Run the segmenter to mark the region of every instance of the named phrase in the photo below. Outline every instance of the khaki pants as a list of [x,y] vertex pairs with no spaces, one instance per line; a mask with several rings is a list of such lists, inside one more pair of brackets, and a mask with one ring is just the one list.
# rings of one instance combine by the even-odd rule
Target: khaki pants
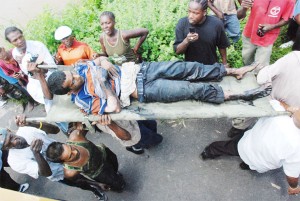
[[265,66],[269,65],[270,61],[270,56],[271,58],[273,44],[266,47],[260,46],[255,45],[251,43],[250,38],[248,38],[243,35],[242,38],[243,47],[242,50],[242,56],[244,64],[245,65],[249,65],[253,63],[254,62],[256,62],[264,66]]

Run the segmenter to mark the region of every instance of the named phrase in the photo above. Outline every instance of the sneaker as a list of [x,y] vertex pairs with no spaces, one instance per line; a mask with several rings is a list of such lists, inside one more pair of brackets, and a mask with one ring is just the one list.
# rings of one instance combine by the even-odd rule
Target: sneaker
[[144,149],[140,147],[129,146],[131,147],[126,147],[126,150],[138,155],[143,154],[144,153]]
[[287,42],[282,44],[278,47],[282,49],[291,47],[292,45],[293,47],[294,42],[293,41],[289,41]]
[[18,191],[20,192],[24,192],[29,188],[29,184],[27,183],[23,183],[25,184],[21,184]]
[[241,162],[240,164],[240,168],[243,170],[251,170],[249,166],[249,165],[244,162]]
[[208,147],[206,147],[200,155],[202,159],[202,160],[213,159],[216,157],[214,156],[207,151]]
[[107,195],[104,193],[97,190],[95,190],[94,193],[94,195],[98,200],[103,201],[107,201],[108,199]]

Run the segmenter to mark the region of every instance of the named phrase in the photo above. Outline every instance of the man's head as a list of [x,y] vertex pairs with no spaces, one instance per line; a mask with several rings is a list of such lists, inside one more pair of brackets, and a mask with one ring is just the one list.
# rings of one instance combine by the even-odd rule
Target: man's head
[[54,162],[58,163],[67,162],[72,162],[78,160],[80,156],[80,153],[76,146],[72,145],[65,144],[58,142],[52,142],[48,147],[46,151],[46,156],[48,160]]
[[10,51],[6,51],[4,47],[0,47],[0,59],[6,61],[8,61],[12,59],[12,55]]
[[189,23],[193,25],[200,24],[204,22],[206,18],[207,11],[207,7],[208,5],[207,0],[192,0],[189,2],[188,15]]
[[47,82],[50,90],[53,94],[59,95],[63,95],[68,93],[69,92],[73,92],[75,93],[79,91],[82,87],[84,83],[84,79],[81,76],[74,72],[68,71],[54,71],[49,77]]
[[29,146],[26,140],[22,137],[12,133],[10,130],[4,128],[0,128],[0,149],[4,150],[15,149],[21,149],[25,148]]
[[56,29],[54,36],[56,40],[60,40],[67,48],[73,47],[72,46],[74,42],[74,36],[72,34],[72,29],[70,27],[66,26],[60,26],[60,27]]
[[13,45],[19,49],[23,50],[25,53],[26,47],[26,43],[25,39],[23,35],[23,33],[19,28],[15,27],[9,27],[5,29],[5,39]]
[[112,12],[108,11],[104,11],[100,16],[99,18],[100,20],[100,24],[101,28],[105,34],[110,35],[113,33],[114,33],[115,20],[115,16]]

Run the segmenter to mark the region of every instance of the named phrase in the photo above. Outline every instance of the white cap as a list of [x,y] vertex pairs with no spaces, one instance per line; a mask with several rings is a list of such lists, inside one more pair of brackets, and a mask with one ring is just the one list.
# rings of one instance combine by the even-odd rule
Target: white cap
[[54,36],[56,40],[62,40],[62,39],[67,37],[71,35],[72,33],[72,29],[70,27],[66,26],[60,26],[60,27],[56,29]]

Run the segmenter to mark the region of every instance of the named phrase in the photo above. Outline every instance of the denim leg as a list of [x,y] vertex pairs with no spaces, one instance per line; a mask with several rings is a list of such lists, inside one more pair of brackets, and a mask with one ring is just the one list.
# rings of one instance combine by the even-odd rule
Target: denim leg
[[217,103],[224,103],[224,94],[222,89],[219,85],[199,82],[193,83],[195,82],[173,80],[159,79],[146,84],[144,92],[145,98],[145,102],[173,102],[185,100],[197,100],[206,102]]
[[226,15],[225,18],[224,22],[225,30],[228,36],[228,38],[232,39],[232,40],[235,44],[239,40],[241,35],[240,32],[240,25],[239,21],[237,17],[237,15]]
[[141,140],[135,145],[133,146],[136,146],[144,148],[148,148],[156,145],[160,143],[163,139],[163,137],[159,134],[156,132],[157,125],[156,121],[150,120],[145,120],[143,121],[137,121],[140,129],[141,135]]
[[141,123],[146,127],[156,133],[157,133],[157,122],[154,120],[139,120],[138,123]]
[[204,65],[200,63],[196,62],[188,62],[176,61],[174,62],[153,62],[149,63],[146,69],[144,74],[145,84],[154,80],[159,79],[185,80],[188,81],[221,81],[222,77],[226,75],[226,71],[223,65],[218,63],[211,65]]

